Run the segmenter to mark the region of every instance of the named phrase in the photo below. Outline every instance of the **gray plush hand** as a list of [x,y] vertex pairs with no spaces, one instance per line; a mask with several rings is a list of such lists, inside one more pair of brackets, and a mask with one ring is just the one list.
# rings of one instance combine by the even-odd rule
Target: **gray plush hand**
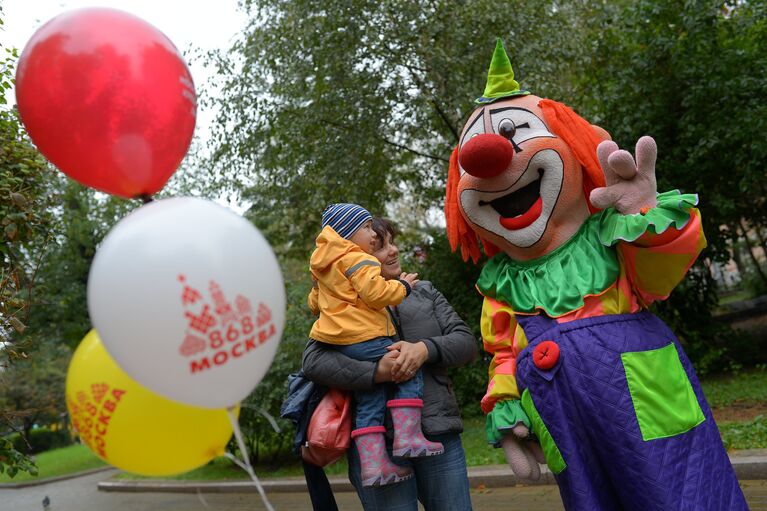
[[604,141],[597,147],[597,153],[606,181],[606,186],[594,189],[590,195],[590,202],[598,208],[603,209],[613,206],[620,214],[633,214],[643,212],[656,205],[657,187],[655,173],[655,166],[657,154],[657,147],[654,139],[648,136],[643,136],[637,142],[635,151],[636,161],[628,151],[620,150],[614,141]]
[[519,424],[512,428],[511,433],[506,434],[501,441],[501,445],[504,449],[507,461],[515,475],[521,479],[538,480],[541,474],[540,470],[539,463],[545,463],[545,459],[541,450],[540,446],[537,442],[522,440],[529,436],[529,429],[523,424]]

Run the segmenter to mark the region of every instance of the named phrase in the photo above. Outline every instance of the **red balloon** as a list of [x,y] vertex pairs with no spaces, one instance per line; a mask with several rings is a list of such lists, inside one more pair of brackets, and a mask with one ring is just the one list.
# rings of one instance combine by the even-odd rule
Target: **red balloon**
[[30,39],[20,58],[16,76],[16,90],[19,112],[26,130],[40,151],[57,167],[75,180],[102,191],[128,198],[154,194],[161,189],[180,164],[191,142],[196,118],[196,94],[189,70],[178,50],[164,34],[140,18],[118,10],[102,8],[86,8],[63,13],[43,25]]

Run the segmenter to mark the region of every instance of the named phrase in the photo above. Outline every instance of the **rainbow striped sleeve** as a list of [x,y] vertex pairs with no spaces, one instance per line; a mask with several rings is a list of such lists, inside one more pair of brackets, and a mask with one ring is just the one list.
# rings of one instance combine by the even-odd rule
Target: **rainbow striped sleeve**
[[680,229],[670,227],[662,234],[647,233],[632,243],[619,243],[618,248],[634,291],[645,306],[657,300],[664,300],[681,281],[700,253],[706,246],[706,240],[702,228],[700,212],[693,207],[690,211],[690,220]]
[[489,382],[487,391],[480,404],[484,412],[488,414],[499,400],[519,399],[520,395],[516,381],[516,360],[518,355],[528,344],[524,332],[517,322],[513,310],[507,304],[485,296],[483,303],[480,322],[484,348],[489,353],[494,355],[489,367]]

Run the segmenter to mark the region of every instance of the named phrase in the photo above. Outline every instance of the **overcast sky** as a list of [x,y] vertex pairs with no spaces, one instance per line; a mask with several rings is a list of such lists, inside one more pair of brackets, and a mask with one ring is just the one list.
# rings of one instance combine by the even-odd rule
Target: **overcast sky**
[[[246,24],[246,15],[237,9],[237,0],[0,0],[3,10],[4,26],[0,32],[0,41],[3,47],[17,47],[21,52],[37,28],[60,13],[70,10],[86,7],[109,7],[124,10],[142,18],[164,32],[183,53],[194,47],[206,50],[228,47],[235,36]],[[189,62],[194,83],[198,86],[208,80],[209,75],[200,63]],[[205,130],[212,117],[212,112],[198,111],[198,135],[205,136],[200,130]],[[16,102],[9,97],[9,103]]]

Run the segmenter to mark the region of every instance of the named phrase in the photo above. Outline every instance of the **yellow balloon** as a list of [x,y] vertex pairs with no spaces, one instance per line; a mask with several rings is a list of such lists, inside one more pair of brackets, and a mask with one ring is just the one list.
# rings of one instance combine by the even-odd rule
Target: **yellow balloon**
[[232,428],[226,410],[194,407],[169,400],[150,391],[127,376],[108,354],[95,330],[91,330],[84,338],[75,352],[69,366],[66,383],[66,400],[72,424],[83,442],[97,455],[109,464],[126,471],[147,476],[162,476],[182,473],[203,465],[215,457],[223,454],[226,445],[232,434]]

